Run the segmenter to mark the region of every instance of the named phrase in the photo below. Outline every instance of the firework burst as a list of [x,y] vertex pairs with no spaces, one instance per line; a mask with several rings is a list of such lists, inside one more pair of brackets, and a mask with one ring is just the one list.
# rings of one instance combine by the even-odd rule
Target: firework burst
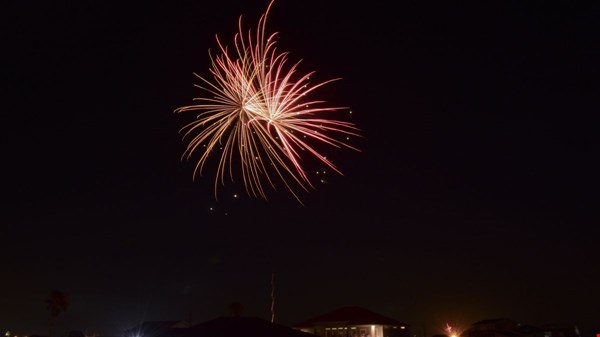
[[233,40],[233,49],[227,46],[216,36],[218,48],[216,55],[209,51],[212,81],[195,74],[203,83],[195,86],[205,92],[206,97],[194,98],[197,104],[180,107],[174,111],[178,113],[197,111],[196,118],[179,130],[188,142],[182,158],[190,160],[195,154],[199,155],[194,170],[193,179],[201,175],[209,158],[213,156],[217,158],[214,192],[217,199],[218,185],[225,185],[226,178],[241,177],[249,196],[267,198],[266,186],[276,189],[277,179],[300,201],[296,190],[300,188],[306,191],[314,185],[302,163],[309,157],[313,157],[338,173],[343,174],[331,161],[316,148],[322,144],[339,148],[358,149],[346,143],[350,136],[359,136],[359,129],[352,123],[331,118],[331,113],[348,108],[324,106],[325,101],[309,99],[314,91],[337,79],[333,79],[313,85],[308,82],[314,72],[300,74],[298,67],[300,62],[292,63],[288,60],[288,53],[278,51],[275,45],[276,32],[267,36],[266,27],[267,16],[274,0],[272,0],[259,21],[256,31],[243,31],[241,15],[238,22],[238,31]]

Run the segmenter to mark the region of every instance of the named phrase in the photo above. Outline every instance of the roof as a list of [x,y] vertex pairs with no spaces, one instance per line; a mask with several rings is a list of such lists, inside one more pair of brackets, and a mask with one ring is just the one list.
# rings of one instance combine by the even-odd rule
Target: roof
[[320,325],[330,323],[340,323],[348,325],[368,325],[375,324],[380,325],[403,326],[408,326],[408,324],[389,317],[384,316],[364,308],[356,306],[351,306],[347,307],[343,307],[309,319],[295,325],[296,328],[307,327],[312,327],[316,325]]
[[479,325],[494,324],[500,322],[513,322],[512,320],[505,318],[496,318],[492,319],[486,319],[478,321],[474,323],[471,324],[473,325]]
[[252,317],[221,317],[193,326],[188,329],[184,329],[185,337],[277,337],[316,337],[315,335],[297,330],[291,328],[258,318]]
[[151,337],[158,336],[170,331],[180,325],[181,321],[146,321],[136,326],[131,328],[124,331],[127,337],[139,337],[137,336]]

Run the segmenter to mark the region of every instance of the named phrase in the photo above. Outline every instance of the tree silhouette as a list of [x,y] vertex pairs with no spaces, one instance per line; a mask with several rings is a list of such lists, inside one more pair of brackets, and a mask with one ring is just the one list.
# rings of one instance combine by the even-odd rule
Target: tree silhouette
[[47,308],[50,312],[51,317],[49,327],[49,337],[53,337],[54,327],[56,318],[59,314],[67,309],[69,305],[69,298],[66,292],[56,290],[52,290],[50,295],[45,301]]

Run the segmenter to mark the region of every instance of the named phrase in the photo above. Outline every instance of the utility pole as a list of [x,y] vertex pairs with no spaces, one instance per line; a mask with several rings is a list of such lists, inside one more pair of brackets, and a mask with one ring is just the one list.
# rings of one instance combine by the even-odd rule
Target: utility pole
[[274,282],[275,274],[273,270],[271,278],[271,323],[274,323],[275,311],[274,313],[275,297],[275,287]]

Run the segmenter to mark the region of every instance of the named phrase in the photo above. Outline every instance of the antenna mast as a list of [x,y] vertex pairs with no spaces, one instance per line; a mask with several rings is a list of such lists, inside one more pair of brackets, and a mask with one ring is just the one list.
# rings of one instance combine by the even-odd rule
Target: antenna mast
[[273,270],[271,280],[271,323],[274,323],[275,311],[274,313],[275,297],[275,289],[274,282],[275,274]]

